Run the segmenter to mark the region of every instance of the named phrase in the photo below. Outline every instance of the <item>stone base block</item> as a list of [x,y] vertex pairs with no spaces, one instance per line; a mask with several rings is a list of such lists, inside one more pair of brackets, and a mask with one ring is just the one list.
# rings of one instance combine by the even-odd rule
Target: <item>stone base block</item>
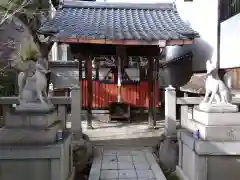
[[240,150],[239,145],[240,147],[240,141],[230,142],[224,142],[206,141],[194,139],[191,133],[187,132],[178,132],[179,152],[179,163],[177,169],[177,174],[181,180],[219,180],[239,180],[240,174]]
[[3,180],[74,180],[74,171],[72,158],[71,135],[67,135],[64,139],[65,140],[49,145],[25,146],[15,146],[17,145],[11,146],[12,145],[4,146],[0,146],[0,179]]
[[199,109],[199,107],[195,107],[193,110],[193,119],[198,122],[205,125],[210,125],[217,126],[221,125],[225,126],[226,125],[228,126],[235,125],[233,126],[238,125],[240,126],[240,112],[236,112],[228,113],[229,112],[221,113],[215,113],[205,112]]
[[201,109],[203,111],[211,113],[229,113],[238,112],[238,106],[233,104],[220,103],[216,103],[214,102],[210,104],[208,103],[200,103],[199,105],[199,109]]
[[240,125],[235,126],[233,125],[223,125],[219,126],[207,125],[202,124],[192,119],[186,119],[181,122],[181,126],[186,129],[190,131],[191,132],[195,132],[193,131],[199,130],[199,134],[200,138],[204,140],[223,141],[231,141],[240,140]]
[[5,123],[5,127],[10,128],[14,128],[18,127],[19,128],[30,127],[35,128],[33,127],[40,128],[46,128],[52,125],[57,119],[57,112],[55,111],[50,111],[46,113],[37,112],[31,113],[22,113],[12,112],[6,113]]
[[57,122],[51,126],[47,129],[21,128],[5,128],[7,127],[0,128],[0,145],[11,144],[19,145],[22,144],[51,144],[55,142],[56,138],[56,134],[58,129],[62,127],[61,126],[60,122]]
[[54,105],[52,104],[43,104],[40,102],[31,102],[27,103],[23,103],[19,105],[15,108],[15,111],[21,113],[30,113],[34,112],[32,113],[39,112],[44,113],[54,110]]

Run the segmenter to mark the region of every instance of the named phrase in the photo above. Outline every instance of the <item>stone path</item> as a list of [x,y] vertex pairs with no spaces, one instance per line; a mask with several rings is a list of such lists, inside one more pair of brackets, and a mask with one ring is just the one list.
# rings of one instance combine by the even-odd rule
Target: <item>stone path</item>
[[94,152],[95,154],[92,166],[89,177],[89,180],[166,180],[166,179],[158,165],[152,154],[151,149],[143,148],[108,148],[96,148]]
[[[147,118],[145,121],[137,121],[137,120],[130,123],[129,123],[125,121],[112,121],[108,123],[103,119],[106,118],[102,115],[98,115],[99,119],[102,121],[98,120],[93,120],[92,124],[93,124],[94,129],[87,129],[87,123],[86,121],[82,121],[82,129],[84,134],[88,135],[89,139],[90,137],[91,143],[95,146],[131,146],[135,146],[144,147],[142,146],[152,147],[156,146],[159,142],[159,138],[162,134],[164,131],[164,122],[160,121],[157,122],[157,127],[160,129],[150,129],[149,130]],[[104,116],[108,116],[110,115],[106,115]]]

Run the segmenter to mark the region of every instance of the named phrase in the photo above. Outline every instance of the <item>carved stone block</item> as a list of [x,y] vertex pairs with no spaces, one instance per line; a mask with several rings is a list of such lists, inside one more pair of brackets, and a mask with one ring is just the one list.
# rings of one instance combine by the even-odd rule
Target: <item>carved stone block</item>
[[193,110],[193,118],[195,121],[204,125],[220,126],[239,125],[240,127],[240,113],[238,112],[228,113],[230,112],[221,113],[217,112],[213,112],[209,113],[210,112],[205,112],[201,110],[197,107],[196,106]]
[[57,122],[57,112],[55,111],[50,111],[46,113],[33,112],[31,113],[24,113],[10,112],[6,114],[5,123],[5,127],[10,128],[17,128],[15,127],[22,128],[30,127],[35,128],[46,128],[53,124],[56,120]]
[[71,134],[66,134],[62,141],[59,141],[53,144],[41,145],[32,146],[20,145],[8,145],[0,146],[0,179],[3,180],[73,180],[75,173],[75,169],[73,165],[71,141]]
[[218,125],[220,126],[212,125],[205,125],[198,122],[192,119],[186,119],[181,123],[182,127],[190,131],[191,132],[195,132],[193,131],[199,130],[199,135],[202,140],[215,141],[234,141],[239,140],[240,142],[240,125]]
[[233,104],[219,103],[210,103],[212,104],[206,103],[202,103],[199,105],[199,109],[205,112],[212,113],[233,113],[238,112],[238,106]]
[[48,113],[49,111],[53,111],[54,109],[54,105],[50,104],[42,104],[39,102],[32,102],[28,103],[23,103],[16,107],[15,110],[16,112],[21,113]]
[[61,126],[60,122],[56,122],[56,123],[52,125],[52,126],[46,129],[30,128],[5,128],[7,127],[0,128],[0,145],[7,145],[9,144],[20,145],[27,144],[25,145],[46,144],[50,144],[54,143],[56,139],[56,135],[57,131]]

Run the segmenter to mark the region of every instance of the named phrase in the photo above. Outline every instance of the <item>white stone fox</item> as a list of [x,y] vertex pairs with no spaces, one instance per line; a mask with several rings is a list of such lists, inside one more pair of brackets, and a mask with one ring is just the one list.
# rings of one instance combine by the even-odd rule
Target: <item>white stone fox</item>
[[[209,60],[206,62],[207,76],[205,85],[206,91],[205,96],[203,102],[204,103],[206,103],[211,104],[215,98],[216,101],[219,105],[219,103],[224,104],[230,104],[232,100],[232,98],[231,93],[229,89],[222,80],[221,81],[218,75],[218,70]],[[208,98],[211,93],[211,95],[209,100],[208,102]]]
[[[19,96],[19,100],[21,105],[22,99],[26,101],[33,100],[34,100],[35,94],[36,92],[37,97],[43,104],[46,103],[43,98],[43,95],[47,100],[46,86],[47,88],[47,80],[45,74],[49,71],[41,65],[42,64],[36,63],[35,68],[29,68],[28,72],[21,72],[18,76]],[[30,74],[33,76],[28,76]]]

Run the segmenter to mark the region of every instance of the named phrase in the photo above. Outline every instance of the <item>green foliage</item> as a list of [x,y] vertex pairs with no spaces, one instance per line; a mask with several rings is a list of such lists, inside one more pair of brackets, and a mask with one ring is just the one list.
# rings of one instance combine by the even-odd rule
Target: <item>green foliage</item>
[[18,55],[19,53],[19,59],[22,61],[33,60],[37,60],[37,58],[38,58],[40,54],[38,49],[37,48],[35,44],[31,43],[31,41],[25,40],[20,44]]
[[167,180],[179,180],[179,177],[177,176],[175,171],[168,170],[162,163],[159,163],[159,165],[161,168]]
[[8,10],[13,11],[17,9],[22,5],[25,5],[22,11],[26,11],[33,12],[36,10],[45,10],[49,8],[49,1],[47,0],[1,0],[0,2],[0,6],[2,10],[10,9]]
[[0,80],[1,84],[0,85],[0,97],[3,96],[12,96],[16,95],[16,86],[17,73],[16,73],[13,71],[5,71],[4,73],[0,73]]
[[[0,0],[0,27],[7,19],[11,20],[13,16],[19,18],[24,25],[28,28],[33,38],[34,43],[25,42],[21,43],[21,46],[16,54],[17,58],[16,59],[16,64],[20,64],[24,61],[30,60],[36,60],[40,54],[43,55],[43,49],[47,46],[51,46],[51,44],[45,43],[40,42],[37,35],[37,31],[40,27],[43,17],[47,16],[50,10],[50,4],[48,0]],[[16,73],[11,72],[11,73],[7,72],[3,69],[0,68],[0,96],[10,96],[15,94],[17,82],[16,79],[17,78]],[[57,7],[59,3],[59,0],[51,0],[54,7]],[[46,48],[49,49],[51,48]]]
[[179,180],[179,179],[176,174],[177,173],[172,172],[174,173],[166,173],[165,175],[167,179],[168,180]]

